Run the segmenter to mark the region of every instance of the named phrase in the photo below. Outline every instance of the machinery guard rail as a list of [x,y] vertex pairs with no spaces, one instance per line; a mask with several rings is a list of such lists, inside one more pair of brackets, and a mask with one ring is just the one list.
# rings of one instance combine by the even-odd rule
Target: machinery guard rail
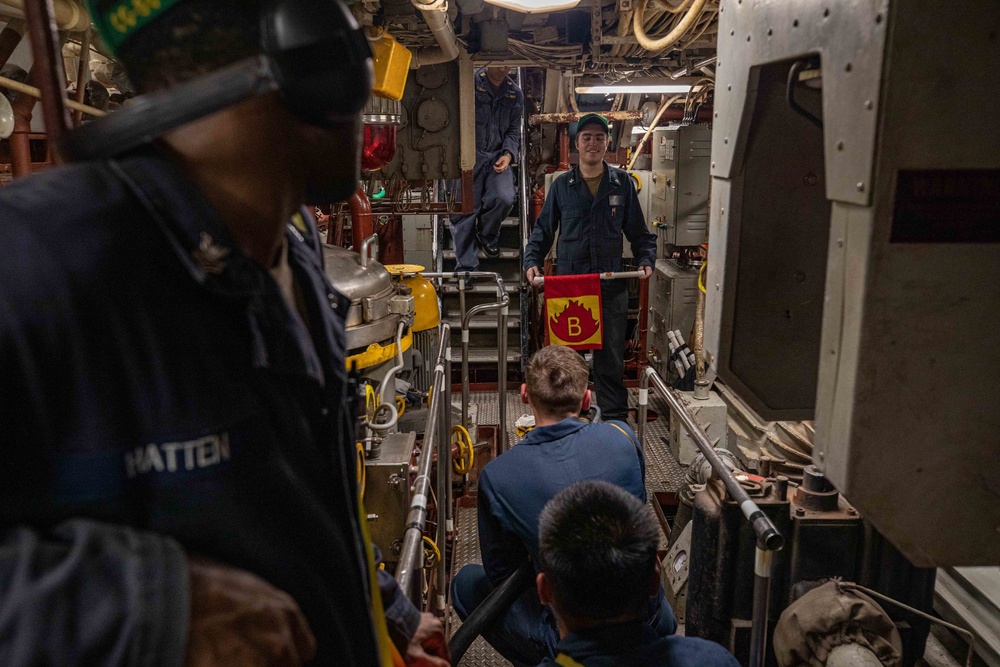
[[[508,336],[509,298],[502,278],[498,273],[477,271],[454,272],[456,273],[424,272],[419,274],[428,279],[454,280],[458,283],[460,302],[462,349],[462,427],[469,428],[468,414],[470,399],[469,376],[469,323],[474,316],[494,310],[497,312],[498,355],[498,393],[501,398],[498,402],[499,414],[498,455],[506,452],[508,440],[507,411],[506,395],[507,391],[507,358]],[[497,301],[493,303],[480,304],[467,311],[465,301],[467,280],[487,278],[497,285]]]
[[[412,499],[407,517],[402,549],[396,575],[396,580],[402,591],[421,609],[421,594],[420,577],[423,549],[423,534],[428,514],[427,506],[431,490],[430,474],[435,446],[439,446],[442,414],[447,415],[442,409],[443,401],[447,400],[447,387],[450,381],[445,375],[446,351],[449,347],[450,325],[442,324],[439,348],[432,383],[431,403],[423,441],[417,463],[417,475],[413,485]],[[451,473],[448,465],[441,464],[437,466],[438,488],[441,488],[440,477]],[[438,505],[439,516],[444,507],[445,499],[439,496]],[[450,434],[447,422],[443,427]],[[444,534],[439,524],[439,536]],[[444,586],[443,580],[439,585]]]
[[751,640],[750,667],[763,667],[766,648],[767,609],[769,600],[772,552],[782,549],[783,538],[772,522],[749,496],[731,471],[726,467],[712,445],[706,433],[697,423],[686,406],[675,393],[651,367],[647,367],[640,377],[638,427],[639,442],[644,444],[645,425],[648,408],[649,385],[651,381],[655,389],[668,403],[711,466],[714,474],[721,480],[729,494],[739,505],[740,509],[751,524],[757,537],[755,557],[755,578]]

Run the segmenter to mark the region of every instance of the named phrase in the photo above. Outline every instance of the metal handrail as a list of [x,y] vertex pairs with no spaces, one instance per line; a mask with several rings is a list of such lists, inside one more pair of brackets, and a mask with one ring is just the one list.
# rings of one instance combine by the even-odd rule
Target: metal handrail
[[[507,355],[510,298],[506,291],[504,280],[497,272],[464,271],[452,273],[432,272],[423,272],[419,274],[428,279],[454,280],[459,283],[462,348],[462,426],[468,429],[469,423],[468,415],[470,400],[469,375],[469,323],[476,315],[493,310],[497,310],[498,352],[498,374],[499,416],[498,454],[502,454],[507,448],[508,435],[506,395],[507,391],[507,372],[508,368]],[[496,303],[480,304],[466,312],[465,305],[465,296],[466,280],[472,278],[488,278],[496,284],[498,297]]]
[[[432,381],[433,391],[423,441],[417,463],[417,475],[413,485],[411,500],[396,577],[396,581],[407,596],[420,608],[421,587],[418,575],[421,569],[423,549],[422,540],[428,514],[427,506],[431,488],[430,474],[435,446],[440,446],[439,435],[442,402],[447,398],[447,381],[445,377],[446,352],[450,335],[450,325],[442,324],[438,354]],[[437,469],[439,478],[449,472],[449,467],[442,464]],[[438,505],[445,501],[439,496]]]
[[645,425],[648,408],[648,396],[650,380],[659,394],[666,400],[711,466],[714,474],[718,476],[751,525],[757,537],[755,556],[755,578],[751,635],[750,667],[763,667],[766,650],[766,632],[770,587],[772,553],[783,547],[783,537],[771,521],[750,497],[716,452],[707,435],[675,392],[671,390],[653,368],[647,366],[640,377],[638,428],[639,441],[644,445]]
[[[637,270],[635,271],[605,272],[598,274],[599,278],[602,280],[610,280],[636,278],[642,278],[646,276],[645,271],[641,270]],[[544,284],[545,278],[544,276],[537,276],[533,278],[533,284],[540,285]]]

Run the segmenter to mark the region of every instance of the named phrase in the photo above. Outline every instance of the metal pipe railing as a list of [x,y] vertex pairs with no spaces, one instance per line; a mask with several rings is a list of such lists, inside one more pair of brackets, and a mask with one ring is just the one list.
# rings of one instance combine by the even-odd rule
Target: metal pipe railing
[[[497,272],[465,271],[452,273],[432,272],[420,273],[426,279],[457,280],[460,298],[462,351],[462,426],[468,429],[469,425],[468,415],[470,400],[469,375],[469,324],[473,317],[492,310],[497,310],[498,361],[499,423],[498,454],[506,452],[508,436],[506,395],[508,362],[507,357],[509,317],[509,299],[503,279]],[[489,278],[497,285],[498,301],[487,304],[480,304],[465,312],[465,297],[466,281],[470,278]]]
[[[605,272],[598,274],[601,280],[614,280],[619,279],[642,278],[646,275],[644,271],[640,270],[635,271]],[[544,284],[545,276],[536,276],[533,280],[533,284],[540,285]]]
[[[428,514],[427,505],[431,489],[430,474],[434,450],[438,443],[438,431],[440,427],[441,404],[446,398],[445,358],[447,343],[450,336],[450,326],[442,323],[438,355],[431,384],[433,388],[430,407],[422,445],[417,463],[417,475],[413,485],[410,505],[396,577],[397,582],[404,593],[419,607],[421,591],[419,574],[421,569],[423,549],[422,540]],[[448,470],[444,465],[438,465],[438,477]],[[439,495],[439,506],[442,501]]]
[[638,430],[639,443],[644,445],[645,425],[648,408],[649,385],[651,380],[655,389],[666,401],[678,418],[725,487],[752,526],[757,538],[755,557],[755,575],[750,662],[751,667],[763,667],[766,651],[767,610],[769,605],[772,553],[782,548],[784,539],[771,521],[750,497],[721,459],[706,434],[674,391],[670,389],[653,368],[647,367],[640,376]]

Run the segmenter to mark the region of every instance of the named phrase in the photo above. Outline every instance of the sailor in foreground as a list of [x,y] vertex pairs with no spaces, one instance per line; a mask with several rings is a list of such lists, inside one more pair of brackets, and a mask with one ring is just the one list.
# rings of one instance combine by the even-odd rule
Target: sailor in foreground
[[539,521],[539,572],[536,582],[539,599],[554,611],[560,639],[556,647],[556,656],[542,661],[539,667],[738,667],[739,662],[721,646],[706,640],[673,635],[661,636],[643,620],[648,598],[660,585],[660,568],[657,556],[659,529],[650,509],[633,496],[620,488],[602,481],[592,480],[577,483],[563,490],[545,506]]
[[[478,530],[483,565],[467,565],[457,574],[452,587],[452,599],[456,612],[464,621],[488,594],[529,558],[538,563],[538,518],[546,503],[568,485],[584,479],[599,479],[617,486],[644,503],[646,498],[643,453],[633,432],[624,422],[587,423],[576,416],[589,405],[588,367],[580,355],[567,347],[551,346],[538,351],[529,362],[520,395],[534,412],[536,427],[517,445],[485,466],[479,478],[478,507]],[[499,624],[482,632],[489,643],[515,665],[534,665],[553,653],[558,637],[555,621],[549,610],[542,605],[533,589],[521,596]],[[642,619],[657,636],[671,634],[676,630],[676,620],[659,587],[646,594]]]
[[371,91],[371,61],[366,39],[343,4],[329,0],[180,0],[138,3],[90,0],[91,14],[105,42],[126,66],[134,83],[155,97],[83,126],[66,136],[73,155],[90,159],[19,180],[0,192],[0,447],[6,464],[0,469],[0,664],[7,665],[334,665],[391,666],[390,637],[409,662],[447,667],[447,660],[427,655],[424,646],[443,640],[440,623],[413,607],[388,575],[375,570],[359,505],[344,356],[346,303],[325,279],[315,226],[299,207],[305,201],[334,201],[357,187],[361,108]]
[[[542,210],[524,251],[524,268],[529,284],[535,285],[533,278],[541,276],[544,259],[555,241],[557,246],[557,275],[617,272],[623,269],[623,233],[630,243],[635,260],[647,279],[652,273],[656,257],[656,237],[648,231],[633,182],[626,171],[608,165],[604,159],[608,151],[609,125],[607,119],[597,113],[588,113],[580,119],[575,140],[579,155],[579,164],[553,181]],[[628,283],[624,280],[601,280],[603,346],[594,352],[594,377],[601,417],[610,420],[625,420],[628,413],[628,397],[624,382],[624,357],[628,317]]]

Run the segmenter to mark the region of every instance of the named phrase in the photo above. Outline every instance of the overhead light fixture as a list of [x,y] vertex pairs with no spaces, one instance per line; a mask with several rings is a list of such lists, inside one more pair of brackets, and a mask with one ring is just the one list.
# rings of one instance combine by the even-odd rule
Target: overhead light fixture
[[486,3],[527,14],[538,13],[544,13],[571,9],[577,6],[580,0],[486,0]]
[[688,84],[644,84],[639,81],[625,84],[601,85],[580,85],[575,87],[575,92],[579,94],[623,94],[627,93],[646,94],[674,94],[687,93],[692,87]]

